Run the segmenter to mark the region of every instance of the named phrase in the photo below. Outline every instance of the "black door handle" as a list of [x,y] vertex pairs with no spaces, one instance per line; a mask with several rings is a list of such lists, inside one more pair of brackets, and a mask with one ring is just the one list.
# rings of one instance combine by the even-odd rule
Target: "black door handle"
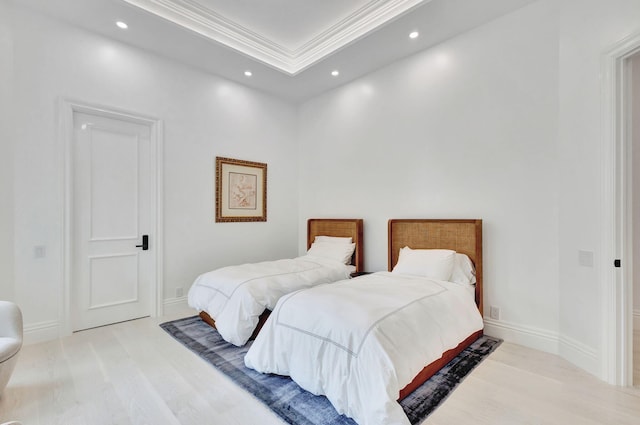
[[144,250],[148,250],[149,248],[149,239],[148,235],[143,235],[142,238],[142,244],[140,245],[136,245],[136,247],[141,247],[143,251]]

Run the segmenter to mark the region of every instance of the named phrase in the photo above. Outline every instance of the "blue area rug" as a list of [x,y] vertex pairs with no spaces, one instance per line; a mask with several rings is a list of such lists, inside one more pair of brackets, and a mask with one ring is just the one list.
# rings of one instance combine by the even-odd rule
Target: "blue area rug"
[[[196,316],[160,324],[162,328],[185,346],[228,376],[237,384],[255,396],[288,423],[298,425],[356,425],[353,420],[337,413],[326,397],[314,395],[302,389],[288,377],[259,373],[244,366],[244,357],[252,342],[242,347],[237,347],[223,340],[215,330]],[[415,391],[400,402],[411,423],[416,424],[422,422],[481,361],[500,345],[501,340],[484,335],[461,353],[436,374]]]

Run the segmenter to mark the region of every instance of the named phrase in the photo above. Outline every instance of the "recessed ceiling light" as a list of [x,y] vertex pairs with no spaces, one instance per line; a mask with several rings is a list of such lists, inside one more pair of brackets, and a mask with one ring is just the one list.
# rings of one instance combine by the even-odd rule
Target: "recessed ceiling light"
[[333,70],[331,73],[332,76],[336,77],[340,74],[338,70]]
[[244,74],[246,77],[250,77],[252,76],[252,72],[250,70],[246,70],[244,73]]
[[128,27],[128,26],[125,22],[121,21],[117,21],[116,24],[119,28],[123,29],[127,29]]
[[418,31],[414,31],[409,34],[409,38],[414,39],[418,37],[419,36],[419,32]]

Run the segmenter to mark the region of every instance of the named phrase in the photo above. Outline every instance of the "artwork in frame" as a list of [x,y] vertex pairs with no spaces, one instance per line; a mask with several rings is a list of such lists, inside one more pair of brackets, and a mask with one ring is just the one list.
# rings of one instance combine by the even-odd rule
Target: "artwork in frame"
[[220,157],[216,157],[216,222],[234,222],[267,221],[267,164],[242,160]]

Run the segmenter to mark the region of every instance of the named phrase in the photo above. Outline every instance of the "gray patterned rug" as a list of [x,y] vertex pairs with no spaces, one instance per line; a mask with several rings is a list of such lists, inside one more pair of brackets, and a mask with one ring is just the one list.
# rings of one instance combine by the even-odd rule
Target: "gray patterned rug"
[[[244,366],[244,357],[252,342],[242,347],[237,347],[223,340],[217,332],[196,316],[164,323],[159,325],[178,341],[228,376],[238,385],[255,396],[288,423],[298,425],[356,425],[353,420],[337,413],[326,397],[314,395],[302,389],[288,377],[259,373]],[[474,368],[496,348],[501,344],[501,340],[484,335],[455,358],[435,375],[400,403],[412,424],[419,424],[446,398],[465,377]]]

